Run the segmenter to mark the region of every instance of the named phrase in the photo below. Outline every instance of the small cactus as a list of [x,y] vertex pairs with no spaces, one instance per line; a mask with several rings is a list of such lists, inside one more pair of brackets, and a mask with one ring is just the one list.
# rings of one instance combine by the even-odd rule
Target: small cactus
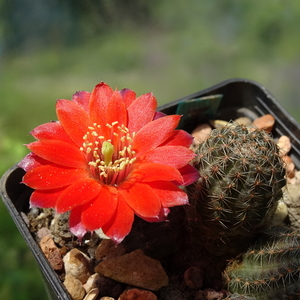
[[201,176],[199,180],[186,188],[191,205],[186,207],[187,220],[193,245],[197,239],[199,245],[204,245],[209,252],[215,255],[231,254],[235,255],[241,252],[250,239],[270,221],[277,207],[277,202],[282,196],[282,188],[285,184],[285,173],[279,153],[279,148],[269,134],[264,131],[233,123],[229,123],[229,125],[213,130],[207,140],[203,142],[195,149],[196,157],[191,163],[199,170]]
[[273,227],[260,235],[253,246],[238,259],[232,261],[227,267],[224,274],[227,282],[228,289],[231,293],[238,294],[245,297],[252,297],[257,300],[263,300],[300,299],[300,231],[294,231],[290,228],[284,227]]

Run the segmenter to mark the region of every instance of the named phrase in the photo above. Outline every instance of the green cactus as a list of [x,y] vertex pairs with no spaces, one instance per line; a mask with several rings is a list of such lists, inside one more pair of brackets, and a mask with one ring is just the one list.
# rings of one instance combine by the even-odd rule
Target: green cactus
[[203,245],[211,253],[215,255],[231,254],[236,255],[241,252],[253,236],[263,228],[270,221],[277,207],[277,202],[282,196],[282,188],[285,184],[285,172],[277,145],[270,135],[264,131],[233,123],[219,129],[214,129],[209,137],[194,150],[197,155],[192,163],[199,171],[201,176],[199,180],[186,188],[190,201],[190,205],[186,207],[186,215],[191,239],[190,244]]
[[294,231],[290,228],[284,227],[274,227],[269,229],[265,232],[259,235],[254,245],[238,259],[233,260],[227,267],[224,273],[229,291],[232,293],[241,295],[245,297],[252,297],[257,300],[263,300],[300,299],[300,231]]

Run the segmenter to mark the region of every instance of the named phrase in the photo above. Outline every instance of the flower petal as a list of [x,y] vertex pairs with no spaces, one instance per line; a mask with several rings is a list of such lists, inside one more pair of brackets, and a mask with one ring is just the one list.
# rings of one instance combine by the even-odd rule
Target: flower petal
[[137,215],[139,215],[143,217],[147,217],[158,218],[161,208],[161,203],[159,198],[156,193],[154,193],[152,188],[147,184],[136,182],[132,187],[128,189],[124,189],[120,186],[119,192],[127,203]]
[[147,124],[137,132],[135,137],[133,141],[133,145],[132,146],[134,150],[137,150],[137,156],[141,156],[145,154],[145,152],[150,151],[155,148],[159,145],[163,143],[173,132],[173,131],[178,124],[180,116],[176,115],[172,115],[157,119]]
[[80,91],[81,92],[77,92],[73,95],[72,100],[73,101],[83,108],[88,114],[89,112],[89,103],[91,94],[90,92]]
[[27,172],[32,169],[42,165],[49,163],[49,162],[41,158],[35,154],[31,152],[30,152],[16,165],[21,168]]
[[175,168],[170,166],[153,163],[148,163],[144,162],[146,163],[142,163],[134,170],[133,170],[131,174],[132,178],[137,178],[141,182],[147,182],[159,180],[174,181],[182,182],[183,184],[183,179],[180,172]]
[[102,188],[102,186],[99,182],[94,179],[90,178],[84,178],[77,181],[70,185],[62,192],[57,200],[55,208],[58,213],[64,213],[71,210],[75,207],[80,206],[90,201],[98,195]]
[[49,122],[51,123],[46,123],[38,126],[31,131],[30,134],[35,138],[39,140],[44,139],[59,140],[64,141],[69,143],[73,143],[72,141],[65,131],[62,126],[59,122]]
[[128,127],[131,132],[137,132],[144,126],[148,123],[153,120],[157,106],[157,102],[155,97],[154,97],[152,93],[148,93],[143,95],[139,97],[134,101],[132,103],[127,109],[128,113]]
[[75,146],[63,141],[53,140],[39,140],[41,141],[36,141],[29,144],[28,147],[32,152],[48,161],[67,167],[80,168],[86,168],[86,162],[83,153]]
[[76,169],[72,168],[72,169],[60,167],[52,165],[43,165],[30,170],[23,176],[23,183],[29,186],[34,189],[54,189],[62,187],[67,186],[80,179],[88,177],[88,172],[83,169]]
[[167,116],[166,114],[161,112],[162,111],[156,111],[154,116],[153,120],[155,120],[159,118]]
[[177,146],[183,146],[188,147],[192,144],[193,140],[193,138],[190,134],[183,130],[175,130],[173,133],[162,145],[167,146],[165,145],[172,146],[170,145]]
[[114,91],[110,100],[108,103],[107,110],[106,115],[107,113],[107,122],[108,124],[112,124],[113,122],[118,121],[118,125],[123,125],[127,126],[127,114],[125,106],[125,104],[119,92],[118,91]]
[[125,89],[120,90],[120,93],[122,97],[125,104],[126,108],[128,108],[132,102],[136,99],[136,93],[133,91],[129,89],[123,88]]
[[170,211],[169,209],[162,206],[160,212],[158,216],[154,218],[153,217],[151,218],[150,216],[150,218],[139,216],[139,217],[148,222],[158,222],[167,221],[168,213],[169,215]]
[[82,222],[85,227],[86,228],[91,231],[97,229],[101,228],[110,221],[114,217],[118,203],[118,200],[116,192],[114,188],[110,188],[104,185],[98,196],[92,201],[84,206],[82,216]]
[[69,227],[71,232],[81,241],[83,237],[87,231],[85,227],[83,225],[81,221],[82,210],[82,206],[80,206],[75,208],[70,212],[69,223]]
[[88,126],[90,125],[90,120],[89,116],[85,110],[75,102],[68,100],[62,100],[57,100],[56,109],[57,115],[60,122],[66,132],[77,146],[81,146],[83,143],[83,136],[86,134]]
[[102,127],[105,128],[105,127],[107,123],[107,111],[109,100],[110,100],[113,93],[113,91],[111,87],[106,84],[102,82],[100,84],[96,85],[92,92],[90,99],[89,112],[90,110],[90,117],[92,121],[92,123],[96,123]]
[[104,234],[111,238],[114,242],[119,243],[124,239],[126,235],[128,235],[131,230],[134,219],[134,213],[133,211],[120,194],[118,196],[118,204],[116,209],[115,214],[111,221],[106,224],[102,227]]
[[183,178],[183,183],[177,182],[175,183],[178,185],[182,185],[186,186],[191,184],[197,180],[198,179],[199,179],[200,175],[199,171],[196,168],[189,164],[187,164],[187,165],[179,169],[179,171],[181,174]]
[[149,186],[156,192],[159,197],[163,207],[171,207],[175,206],[186,205],[189,203],[187,194],[171,182],[159,181],[155,181],[157,182],[153,182],[149,183]]
[[64,189],[64,188],[65,187],[51,190],[36,190],[31,194],[30,201],[30,206],[33,207],[51,208],[55,207],[57,200],[59,196]]
[[150,162],[171,166],[177,168],[181,168],[188,164],[195,156],[195,153],[191,150],[185,147],[181,146],[163,146],[155,149],[146,153],[144,160],[148,162]]

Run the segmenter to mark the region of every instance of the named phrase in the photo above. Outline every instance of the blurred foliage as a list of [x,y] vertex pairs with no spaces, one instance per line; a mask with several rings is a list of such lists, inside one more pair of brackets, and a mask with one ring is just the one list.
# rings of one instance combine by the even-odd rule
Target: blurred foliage
[[[254,80],[266,86],[299,122],[300,112],[299,106],[300,88],[298,81],[300,74],[300,41],[298,37],[300,25],[300,2],[294,1],[268,0],[254,2],[250,0],[203,1],[155,0],[0,0],[0,156],[0,174],[19,161],[27,152],[24,143],[29,143],[32,139],[28,134],[35,126],[55,119],[55,100],[59,98],[69,99],[76,90],[91,91],[94,85],[102,80],[119,89],[125,87],[133,89],[138,95],[153,91],[160,105],[206,88],[226,79],[240,77]],[[9,300],[36,299],[45,299],[42,281],[32,257],[2,203],[0,204],[0,298]]]
[[12,52],[17,53],[21,51],[33,51],[32,44],[36,44],[40,48],[51,46],[72,46],[87,40],[92,36],[117,30],[120,26],[141,25],[146,26],[151,19],[152,11],[155,6],[155,0],[150,2],[146,0],[83,0],[14,0],[2,1],[1,9],[2,15],[2,22],[4,45],[3,52]]
[[31,252],[27,249],[29,248],[17,230],[14,223],[6,211],[2,203],[1,202],[0,209],[0,268],[0,298],[10,300],[35,300],[46,299],[45,294],[45,289],[42,281],[40,272],[36,263],[33,259]]

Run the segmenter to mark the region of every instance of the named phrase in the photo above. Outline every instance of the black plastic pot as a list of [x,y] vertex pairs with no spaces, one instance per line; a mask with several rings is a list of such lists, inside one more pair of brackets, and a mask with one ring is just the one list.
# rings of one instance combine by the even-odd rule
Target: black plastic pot
[[[300,126],[290,114],[284,109],[270,92],[262,85],[252,81],[244,79],[231,79],[199,92],[190,95],[164,105],[160,107],[161,111],[167,114],[184,113],[182,125],[182,128],[189,132],[193,130],[197,124],[212,119],[233,120],[239,117],[245,116],[254,119],[265,114],[270,114],[275,118],[276,122],[275,127],[272,133],[275,139],[283,135],[289,136],[292,144],[292,148],[289,154],[298,169],[300,169]],[[211,107],[210,103],[215,99],[207,100],[202,104],[203,100],[195,104],[195,99],[202,97],[213,96],[216,95],[223,95],[218,107]]]
[[[210,119],[216,119],[231,120],[244,115],[253,119],[265,114],[271,114],[276,118],[276,123],[273,133],[275,138],[284,135],[288,136],[291,140],[292,144],[292,149],[289,154],[293,160],[297,168],[300,169],[300,126],[281,106],[273,96],[267,91],[265,87],[255,82],[243,79],[233,79],[221,83],[212,87],[164,105],[158,109],[167,114],[173,114],[178,113],[183,115],[180,127],[190,132],[199,124]],[[29,206],[29,197],[32,191],[30,188],[20,183],[25,172],[18,167],[14,166],[5,173],[1,179],[0,186],[2,199],[16,225],[32,252],[40,267],[43,276],[47,285],[49,299],[53,299],[72,300],[64,287],[56,273],[55,273],[32,236],[21,214],[28,212]],[[200,97],[207,97],[199,100]]]

